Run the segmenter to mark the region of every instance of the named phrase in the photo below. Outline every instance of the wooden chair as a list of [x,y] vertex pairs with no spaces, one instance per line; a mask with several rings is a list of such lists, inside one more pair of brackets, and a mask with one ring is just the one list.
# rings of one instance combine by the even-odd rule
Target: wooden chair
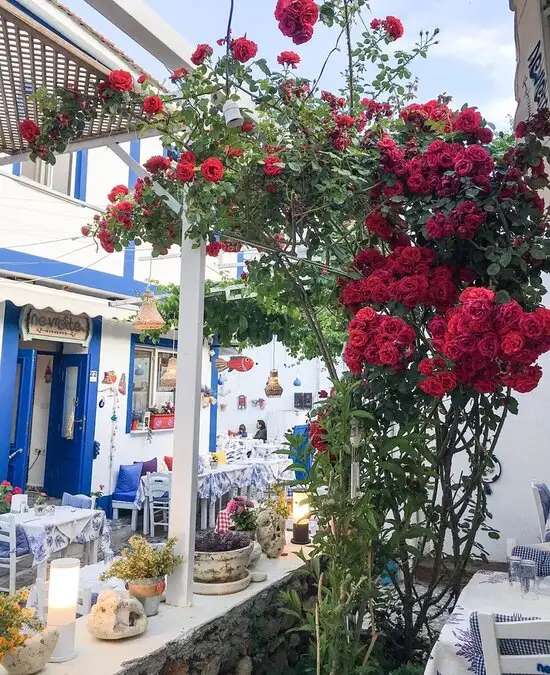
[[[505,675],[527,673],[550,672],[550,647],[547,654],[533,655],[502,655],[499,647],[499,640],[511,640],[525,642],[536,640],[548,641],[550,646],[550,620],[536,620],[497,622],[492,614],[479,613],[478,618],[486,675]],[[520,645],[518,651],[522,651]]]
[[29,551],[22,553],[17,551],[17,530],[16,519],[12,516],[7,516],[9,517],[0,519],[0,543],[1,547],[0,556],[0,569],[5,569],[9,570],[8,581],[8,586],[0,587],[0,591],[6,591],[10,593],[14,593],[16,589],[16,579],[18,574],[17,569],[17,564],[25,560],[29,560],[32,556]]

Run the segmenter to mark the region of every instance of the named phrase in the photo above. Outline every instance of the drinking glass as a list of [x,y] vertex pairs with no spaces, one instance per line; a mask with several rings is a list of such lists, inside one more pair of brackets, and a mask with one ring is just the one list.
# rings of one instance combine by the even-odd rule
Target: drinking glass
[[508,579],[509,583],[513,590],[519,591],[521,584],[521,558],[517,556],[508,556]]
[[530,560],[522,560],[520,565],[521,581],[521,598],[538,599],[538,582],[537,567],[535,562]]
[[103,550],[103,554],[105,566],[108,566],[113,562],[114,558],[114,553],[112,549],[110,548],[104,548]]

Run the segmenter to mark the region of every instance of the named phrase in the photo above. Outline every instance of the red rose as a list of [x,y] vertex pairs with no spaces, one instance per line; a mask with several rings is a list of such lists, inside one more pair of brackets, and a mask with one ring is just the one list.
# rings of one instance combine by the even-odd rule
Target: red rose
[[470,145],[464,151],[466,156],[470,161],[478,163],[483,163],[490,159],[490,155],[486,149],[478,145]]
[[19,128],[22,137],[29,143],[33,143],[37,139],[40,134],[40,128],[33,120],[25,119],[20,123]]
[[427,394],[435,398],[442,398],[445,394],[445,389],[442,382],[438,376],[429,376],[424,381],[419,382],[418,387]]
[[176,166],[175,172],[177,180],[184,183],[190,182],[194,179],[195,173],[195,169],[194,165],[189,162],[183,161],[180,160]]
[[537,338],[542,335],[546,328],[546,324],[543,318],[535,312],[525,313],[519,322],[519,329],[522,334],[523,335],[528,338]]
[[219,182],[222,178],[224,174],[224,169],[223,165],[220,160],[216,158],[210,157],[204,161],[200,168],[201,173],[205,179],[210,182]]
[[306,4],[301,11],[299,16],[302,24],[305,24],[305,26],[313,26],[317,22],[319,15],[319,8],[315,2],[311,1]]
[[524,138],[527,132],[527,125],[525,121],[520,121],[517,125],[515,129],[515,137],[518,138]]
[[300,56],[296,53],[292,51],[282,51],[277,58],[277,62],[282,65],[295,69],[301,60]]
[[396,40],[402,37],[404,33],[403,23],[397,18],[393,16],[387,16],[383,24],[384,28],[389,36],[392,40]]
[[525,341],[522,335],[518,332],[514,331],[511,331],[502,337],[501,346],[502,351],[506,356],[510,356],[520,351],[524,347]]
[[188,74],[188,72],[184,67],[180,67],[180,68],[175,69],[170,77],[170,78],[172,82],[176,82],[181,79],[185,78]]
[[477,343],[477,348],[482,355],[488,358],[495,358],[499,352],[500,346],[500,342],[498,337],[495,333],[489,332],[484,335]]
[[213,54],[213,50],[211,46],[201,42],[191,56],[191,62],[195,65],[199,66],[203,64],[206,59]]
[[492,142],[494,137],[493,131],[488,127],[483,127],[477,130],[477,137],[480,143],[484,144],[488,144]]
[[414,192],[421,192],[425,185],[425,181],[421,173],[413,173],[408,177],[407,182],[408,187]]
[[378,352],[379,359],[382,364],[394,367],[399,363],[400,357],[399,352],[396,346],[389,342],[385,342],[381,347]]
[[241,128],[241,129],[244,133],[248,133],[252,132],[255,128],[255,126],[253,122],[244,122]]
[[460,294],[459,298],[460,302],[464,303],[475,300],[481,300],[487,302],[493,302],[495,298],[495,293],[490,289],[482,287],[471,287],[466,289]]
[[442,372],[437,377],[444,389],[448,393],[455,389],[457,382],[456,376],[451,372]]
[[264,174],[270,176],[276,176],[282,174],[283,168],[281,165],[281,159],[277,156],[267,156],[264,161]]
[[159,113],[163,110],[164,105],[161,99],[157,95],[153,95],[145,98],[143,104],[143,108],[144,112],[151,115]]
[[239,62],[244,63],[257,55],[258,48],[257,44],[250,40],[249,40],[244,36],[231,41],[231,49],[233,57]]
[[189,150],[185,150],[187,151],[182,152],[179,158],[179,162],[180,161],[186,162],[193,165],[194,167],[196,164],[196,158],[195,154],[191,151]]
[[457,115],[455,122],[455,128],[459,131],[466,133],[476,133],[480,127],[482,122],[482,117],[480,113],[473,108],[466,108]]
[[112,188],[108,195],[108,200],[112,203],[116,203],[118,196],[125,196],[129,194],[129,188],[124,185],[117,185]]
[[163,156],[158,155],[150,158],[145,162],[143,166],[149,173],[154,174],[161,171],[165,171],[170,167],[171,163],[170,158]]
[[206,254],[211,257],[217,257],[221,251],[222,249],[222,243],[219,241],[213,241],[206,245]]
[[458,158],[454,165],[455,172],[459,176],[466,176],[470,175],[473,171],[473,163],[466,158]]
[[148,77],[147,75],[143,74],[142,74],[138,77],[137,81],[139,84],[143,84],[147,81]]
[[300,26],[299,17],[293,15],[287,12],[280,20],[278,26],[283,35],[287,37],[293,37],[298,31]]
[[419,362],[418,367],[418,372],[423,375],[431,375],[433,371],[433,367],[432,360],[427,358],[424,358]]
[[84,236],[89,236],[90,232],[88,227],[86,226],[82,226],[81,229],[81,234]]
[[368,343],[368,337],[366,333],[361,331],[351,331],[349,335],[349,344],[358,349],[364,348]]
[[499,332],[506,332],[517,327],[523,315],[523,310],[517,301],[512,300],[502,305],[500,305],[496,319],[496,324]]
[[133,88],[133,80],[132,76],[128,71],[122,70],[115,70],[109,73],[108,80],[109,87],[114,90],[121,91],[131,91]]

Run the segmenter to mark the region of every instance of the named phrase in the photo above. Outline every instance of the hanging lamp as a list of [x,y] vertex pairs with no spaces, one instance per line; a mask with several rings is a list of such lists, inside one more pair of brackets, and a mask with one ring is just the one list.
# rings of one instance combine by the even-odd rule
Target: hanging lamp
[[272,367],[264,391],[268,398],[280,398],[283,392],[283,389],[279,381],[278,372],[275,366],[276,337],[277,336],[273,336],[272,347]]
[[167,367],[165,371],[162,375],[160,379],[160,383],[162,387],[175,388],[176,384],[177,364],[177,357],[171,356],[168,361]]
[[132,323],[133,327],[139,330],[147,330],[160,329],[164,327],[165,322],[158,310],[154,294],[150,291],[146,290],[142,298],[142,303],[137,316]]

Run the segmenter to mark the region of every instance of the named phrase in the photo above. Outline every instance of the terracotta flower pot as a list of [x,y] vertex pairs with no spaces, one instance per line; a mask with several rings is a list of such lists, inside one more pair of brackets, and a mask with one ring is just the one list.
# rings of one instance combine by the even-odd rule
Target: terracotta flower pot
[[52,628],[47,628],[45,631],[35,634],[24,642],[24,644],[18,647],[12,652],[3,657],[1,664],[10,675],[32,675],[40,671],[46,665],[54,651],[58,641],[59,635],[58,631]]
[[157,577],[159,578],[139,579],[127,581],[126,586],[130,594],[141,602],[148,617],[158,614],[160,602],[166,586],[164,577]]

